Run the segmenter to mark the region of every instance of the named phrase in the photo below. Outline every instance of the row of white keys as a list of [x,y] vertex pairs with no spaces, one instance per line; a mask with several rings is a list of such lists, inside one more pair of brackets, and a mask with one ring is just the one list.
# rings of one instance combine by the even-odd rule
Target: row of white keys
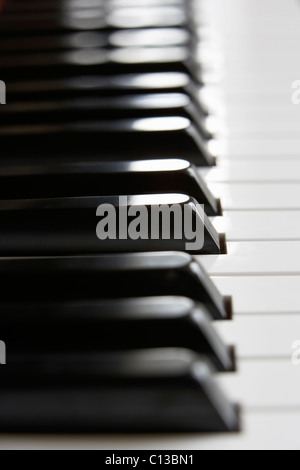
[[[292,82],[298,78],[293,43],[300,35],[299,27],[300,10],[295,1],[260,0],[203,0],[204,10],[213,12],[213,20],[220,15],[215,34],[208,31],[207,39],[217,58],[223,57],[214,70],[207,72],[208,89],[201,93],[215,111],[215,117],[209,124],[219,130],[219,139],[211,144],[211,149],[219,155],[217,168],[200,170],[212,192],[223,201],[224,216],[212,220],[218,230],[226,233],[228,241],[228,255],[197,258],[208,271],[221,293],[233,296],[235,316],[233,322],[217,322],[216,327],[226,343],[236,345],[238,370],[235,374],[220,375],[218,380],[229,396],[242,404],[243,432],[238,436],[208,437],[198,441],[199,448],[235,449],[299,448],[300,442],[296,432],[300,418],[299,368],[291,361],[300,337],[300,307],[298,294],[300,282],[300,204],[300,140],[298,130],[300,107],[292,105]],[[212,55],[208,63],[215,62]],[[221,98],[224,106],[218,105]]]

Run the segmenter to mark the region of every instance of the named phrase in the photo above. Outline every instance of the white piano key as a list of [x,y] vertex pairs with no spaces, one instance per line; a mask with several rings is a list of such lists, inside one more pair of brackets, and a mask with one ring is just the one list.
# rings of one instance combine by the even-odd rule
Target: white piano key
[[218,276],[253,275],[300,275],[300,241],[279,242],[275,241],[264,242],[230,242],[227,244],[228,250],[228,255],[204,255],[196,256],[202,266],[207,270],[210,275]]
[[257,212],[247,211],[245,212],[235,211],[224,212],[223,216],[211,218],[214,226],[219,233],[225,233],[227,241],[267,241],[300,240],[300,211],[263,211]]
[[[213,276],[212,279],[221,293],[225,296],[233,296],[234,313],[235,317],[242,315],[273,315],[300,314],[299,290],[300,282],[300,276],[249,276]],[[255,350],[255,344],[252,349]]]
[[241,182],[261,183],[276,182],[289,182],[300,182],[300,160],[286,162],[283,158],[282,160],[258,161],[247,160],[245,161],[233,161],[229,159],[223,159],[218,162],[218,167],[204,168],[200,168],[199,171],[207,183],[222,182],[228,182],[232,183]]
[[[287,314],[281,315],[268,315],[264,314],[259,316],[255,315],[243,316],[235,317],[233,322],[214,322],[215,327],[226,344],[231,344],[235,345],[237,356],[241,359],[260,359],[285,358],[290,360],[292,352],[292,345],[294,341],[300,339],[300,314],[296,315]],[[296,335],[299,330],[299,336]]]
[[285,160],[286,159],[295,159],[300,160],[300,139],[250,139],[232,140],[228,140],[224,139],[216,141],[212,141],[209,143],[209,147],[213,153],[218,157],[225,157],[229,159],[240,159],[244,158],[257,160],[266,159],[270,160],[279,159]]
[[291,210],[300,209],[300,184],[298,183],[274,184],[270,183],[266,185],[262,183],[254,184],[209,183],[208,185],[213,194],[222,200],[222,205],[224,210]]
[[223,116],[230,112],[231,109],[235,107],[241,107],[245,106],[248,108],[252,106],[256,106],[259,103],[269,107],[270,109],[277,110],[278,106],[282,107],[291,102],[291,88],[287,89],[278,88],[278,89],[269,88],[265,90],[259,90],[255,91],[248,89],[238,90],[234,88],[225,90],[216,86],[207,86],[199,91],[200,99],[209,104],[212,103],[212,107],[217,115],[219,115],[219,110],[220,102],[222,102],[224,109]]
[[[299,134],[299,126],[298,119],[296,119],[291,116],[287,116],[286,119],[281,118],[265,121],[252,120],[252,119],[247,120],[242,118],[239,121],[234,118],[231,122],[227,122],[226,119],[220,119],[216,118],[213,123],[209,120],[205,127],[214,135],[221,139],[223,138],[238,139],[247,139],[251,138],[256,139],[277,138],[297,138]],[[214,111],[209,105],[210,112],[214,114]]]
[[[292,87],[292,83],[297,79],[293,78],[288,84],[287,89],[286,101],[285,105],[279,106],[279,103],[275,106],[270,106],[267,104],[257,102],[247,106],[241,105],[230,106],[227,102],[225,118],[225,123],[229,129],[233,127],[238,123],[247,125],[247,123],[257,123],[258,126],[269,125],[271,130],[272,123],[285,123],[288,119],[292,125],[296,120],[300,118],[300,106],[292,103],[292,96],[293,92]],[[273,138],[276,139],[276,130],[273,134]]]
[[[238,372],[230,374],[221,374],[216,377],[218,381],[228,395],[241,404],[246,408],[255,408],[272,409],[288,407],[292,407],[300,409],[300,396],[299,392],[300,374],[300,366],[296,366],[291,362],[292,353],[290,359],[262,360],[242,360],[238,362]],[[300,339],[295,331],[295,340]]]

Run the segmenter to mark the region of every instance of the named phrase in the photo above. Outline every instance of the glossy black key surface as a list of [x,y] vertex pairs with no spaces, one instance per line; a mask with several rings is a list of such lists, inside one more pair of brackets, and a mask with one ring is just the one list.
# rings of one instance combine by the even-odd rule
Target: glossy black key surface
[[9,365],[1,370],[0,409],[0,432],[150,432],[181,431],[216,432],[237,431],[239,427],[237,409],[227,399],[214,381],[213,372],[206,360],[190,351],[177,349],[173,350],[159,350],[99,354],[12,356]]
[[4,4],[4,10],[6,14],[24,11],[55,11],[60,12],[66,10],[71,10],[91,8],[101,8],[105,7],[106,10],[114,9],[122,7],[131,7],[160,6],[178,6],[183,8],[187,6],[186,0],[139,0],[138,2],[135,0],[84,0],[84,4],[81,0],[42,0],[44,1],[36,0],[15,0],[13,1],[9,1]]
[[121,96],[127,94],[171,93],[181,93],[186,94],[190,97],[200,114],[205,117],[209,114],[199,99],[199,89],[188,74],[179,72],[157,72],[155,73],[129,74],[122,74],[107,76],[77,76],[72,78],[56,79],[49,77],[45,80],[19,81],[21,77],[14,77],[14,81],[7,83],[7,87],[10,103],[18,103],[21,101],[29,102],[34,101],[42,101],[73,98],[96,97]]
[[94,32],[86,31],[74,33],[51,35],[15,37],[2,38],[0,45],[0,54],[7,54],[24,52],[28,52],[69,50],[81,48],[126,47],[158,47],[185,46],[192,43],[192,37],[190,32],[184,28],[145,28],[136,30],[117,30],[110,32]]
[[[37,302],[33,301],[27,304],[15,302],[6,304],[0,303],[1,334],[9,346],[9,354],[76,353],[168,347],[179,347],[191,349],[208,357],[217,369],[221,371],[230,371],[234,370],[231,350],[224,345],[214,329],[208,312],[204,306],[186,298],[176,297],[155,297],[151,298],[143,298],[100,301],[101,300],[70,302]],[[70,336],[70,325],[73,332]]]
[[[102,253],[179,250],[202,254],[219,254],[223,251],[222,240],[205,214],[193,199],[186,195],[174,194],[129,196],[121,200],[116,196],[38,199],[0,200],[0,256],[30,256],[62,254],[67,255]],[[187,224],[193,228],[193,233],[187,233]],[[134,223],[133,236],[130,235],[130,228]],[[119,220],[125,217],[126,221],[121,225]],[[170,216],[173,204],[175,212]],[[152,216],[155,209],[158,217]],[[105,207],[99,212],[99,206]],[[107,213],[111,218],[109,223]],[[112,210],[107,209],[108,204]]]
[[172,252],[162,253],[115,254],[109,255],[79,257],[59,257],[20,259],[16,258],[8,259],[0,259],[0,280],[1,284],[0,299],[1,303],[15,301],[17,292],[19,302],[25,304],[33,300],[37,301],[80,301],[114,298],[161,296],[181,296],[191,298],[204,304],[211,315],[215,319],[227,319],[231,317],[231,299],[223,297],[198,262],[186,253]]
[[[56,11],[22,11],[0,16],[0,36],[4,37],[31,34],[57,34],[61,32],[84,31],[130,28],[180,27],[185,26],[190,27],[190,18],[186,9],[179,6],[155,6],[132,8],[114,8],[107,12],[101,7],[81,9],[69,9],[59,13]],[[83,14],[79,13],[83,10]]]
[[144,48],[132,47],[111,49],[95,47],[91,48],[80,48],[63,52],[46,52],[0,55],[0,63],[1,75],[4,81],[16,80],[17,76],[23,79],[34,79],[60,78],[78,75],[106,75],[122,73],[173,72],[185,72],[191,75],[196,81],[200,81],[200,68],[193,59],[189,48],[181,46],[173,47],[152,47]]
[[9,103],[4,107],[0,107],[0,115],[1,121],[7,125],[42,124],[70,122],[73,121],[85,121],[102,120],[106,119],[110,120],[131,118],[162,117],[167,117],[178,116],[187,118],[196,126],[200,133],[205,138],[209,138],[212,136],[205,127],[202,120],[203,117],[199,111],[198,107],[188,95],[181,93],[149,93],[138,95],[121,95],[117,97],[101,97],[93,96],[77,99],[49,101]]
[[32,161],[38,164],[48,157],[53,162],[60,162],[84,160],[102,161],[112,157],[118,160],[123,160],[153,158],[184,158],[200,166],[209,166],[215,164],[215,159],[210,155],[206,143],[201,136],[198,130],[189,119],[180,117],[170,117],[162,118],[155,118],[127,119],[108,121],[85,121],[42,125],[4,126],[0,127],[1,152],[0,163],[12,163],[16,161]]
[[81,163],[36,166],[0,166],[0,199],[23,199],[46,198],[97,196],[133,194],[155,194],[176,193],[187,194],[197,200],[198,204],[204,204],[207,216],[221,215],[220,202],[215,199],[195,167],[187,161],[181,160],[169,159],[165,160],[154,160],[119,162]]

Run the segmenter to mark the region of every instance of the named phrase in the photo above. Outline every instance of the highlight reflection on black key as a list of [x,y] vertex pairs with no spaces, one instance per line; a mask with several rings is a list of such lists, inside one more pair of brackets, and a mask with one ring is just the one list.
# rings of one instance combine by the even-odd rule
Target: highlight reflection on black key
[[92,97],[108,97],[115,96],[143,94],[158,93],[182,93],[189,96],[200,115],[206,117],[208,113],[199,99],[199,90],[197,86],[188,74],[180,72],[155,72],[157,73],[123,74],[109,75],[105,76],[99,75],[82,75],[73,77],[57,79],[50,76],[45,79],[36,79],[24,81],[19,77],[12,77],[12,81],[8,84],[10,103],[55,100],[60,99]]
[[0,199],[24,199],[68,197],[99,196],[122,194],[153,194],[176,193],[187,194],[195,199],[200,204],[204,204],[205,213],[210,216],[221,215],[220,203],[214,197],[194,166],[185,160],[166,159],[168,160],[154,160],[119,162],[79,163],[54,165],[14,166],[9,165],[0,167]]
[[15,37],[2,38],[0,45],[0,54],[5,54],[21,52],[56,51],[65,50],[65,51],[79,48],[110,47],[158,47],[185,46],[189,44],[191,40],[191,36],[187,29],[181,28],[152,28],[150,29],[126,30],[118,30],[106,32],[85,31],[74,33],[51,35]]
[[171,117],[176,116],[188,118],[199,131],[204,138],[210,138],[211,134],[207,130],[203,122],[203,117],[198,108],[193,101],[188,95],[181,93],[149,93],[147,94],[126,95],[115,97],[101,97],[93,96],[77,99],[75,98],[71,99],[24,102],[12,103],[0,108],[0,115],[5,125],[44,124],[78,121],[116,120],[130,118]]
[[80,48],[64,52],[48,52],[27,53],[0,55],[0,66],[3,79],[7,81],[11,80],[16,80],[16,77],[22,77],[22,79],[34,79],[37,77],[41,79],[50,77],[59,78],[83,74],[107,75],[111,74],[124,73],[167,72],[185,72],[192,75],[195,80],[200,82],[200,72],[199,67],[192,59],[191,53],[189,47],[178,47],[118,48],[109,49],[96,47],[90,48]]
[[171,117],[163,118],[129,119],[106,121],[88,121],[42,125],[4,126],[0,127],[1,151],[1,163],[28,160],[38,162],[47,157],[56,162],[87,160],[104,161],[113,156],[116,160],[123,160],[153,158],[185,158],[200,166],[211,166],[215,164],[215,159],[210,155],[206,143],[202,138],[199,132],[189,119],[180,117]]

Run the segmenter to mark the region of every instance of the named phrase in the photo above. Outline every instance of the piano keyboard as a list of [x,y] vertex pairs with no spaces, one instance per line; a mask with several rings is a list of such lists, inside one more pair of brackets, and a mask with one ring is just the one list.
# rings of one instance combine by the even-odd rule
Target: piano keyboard
[[[298,367],[292,363],[293,345],[298,339],[299,216],[298,107],[292,104],[292,83],[298,79],[295,60],[300,12],[297,0],[142,0],[109,0],[86,0],[84,10],[77,0],[46,1],[13,0],[5,5],[0,21],[0,78],[7,83],[7,104],[1,107],[0,208],[3,229],[0,238],[1,338],[7,342],[7,365],[1,369],[0,412],[0,448],[163,449],[299,449],[297,430],[300,414]],[[205,244],[200,254],[187,254],[175,240],[138,243],[97,244],[89,231],[90,211],[103,200],[110,201],[119,193],[142,198],[150,204],[156,194],[162,204],[175,192],[205,205]],[[71,210],[80,214],[79,224],[72,223]],[[31,432],[35,434],[6,434],[10,432]],[[78,435],[57,434],[72,431]]]

